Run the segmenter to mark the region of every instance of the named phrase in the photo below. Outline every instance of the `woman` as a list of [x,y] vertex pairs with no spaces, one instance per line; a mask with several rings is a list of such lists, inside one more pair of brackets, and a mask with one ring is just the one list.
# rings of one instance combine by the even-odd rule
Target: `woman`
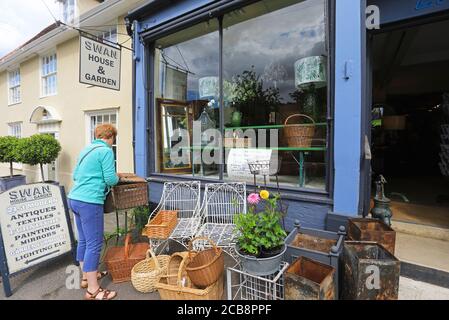
[[117,292],[101,288],[98,281],[108,273],[98,273],[99,262],[103,243],[104,221],[104,214],[103,207],[107,192],[110,188],[118,183],[120,178],[116,173],[114,155],[111,148],[117,135],[117,129],[108,123],[95,127],[95,140],[80,153],[77,164],[73,174],[74,186],[68,196],[71,208],[74,213],[78,234],[77,260],[80,264],[83,274],[81,287],[88,288],[84,299],[95,300],[111,300],[117,296]]

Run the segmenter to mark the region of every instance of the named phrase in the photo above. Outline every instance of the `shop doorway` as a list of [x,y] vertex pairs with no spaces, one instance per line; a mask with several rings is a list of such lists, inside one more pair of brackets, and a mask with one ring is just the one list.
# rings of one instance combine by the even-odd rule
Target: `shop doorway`
[[[446,20],[391,29],[369,36],[369,52],[372,75],[371,131],[372,171],[372,182],[382,174],[388,182],[385,187],[387,197],[391,199],[391,208],[393,212],[393,223],[406,223],[417,228],[436,228],[428,230],[441,230],[442,234],[449,232],[449,44],[446,33],[449,28],[449,20]],[[375,196],[375,188],[373,182],[371,197]],[[444,240],[446,236],[441,236],[439,240]],[[446,264],[449,270],[449,260]]]

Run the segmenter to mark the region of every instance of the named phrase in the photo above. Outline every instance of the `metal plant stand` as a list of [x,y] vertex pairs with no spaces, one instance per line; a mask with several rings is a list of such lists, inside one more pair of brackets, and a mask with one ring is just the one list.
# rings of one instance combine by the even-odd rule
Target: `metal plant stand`
[[236,266],[233,268],[227,268],[227,300],[284,300],[284,275],[290,265],[283,261],[277,273],[267,276],[258,276],[252,275],[241,270]]

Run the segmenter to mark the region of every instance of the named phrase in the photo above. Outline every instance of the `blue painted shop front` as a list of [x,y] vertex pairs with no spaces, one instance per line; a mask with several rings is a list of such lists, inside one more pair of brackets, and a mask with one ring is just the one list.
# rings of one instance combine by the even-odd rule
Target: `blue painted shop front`
[[[326,165],[322,188],[304,188],[292,185],[281,186],[283,198],[288,200],[289,208],[285,228],[292,229],[295,220],[299,219],[303,226],[322,229],[335,229],[347,217],[362,215],[361,183],[361,162],[364,139],[362,139],[362,107],[365,97],[363,80],[364,72],[364,30],[365,8],[363,1],[353,0],[326,1],[316,0],[297,1],[298,9],[305,10],[315,4],[322,4],[326,32],[327,67],[327,109],[322,121],[327,130],[324,156]],[[167,43],[175,41],[169,35],[188,29],[187,33],[195,34],[196,30],[192,27],[212,18],[229,14],[218,23],[216,30],[218,42],[217,48],[226,49],[227,37],[236,36],[229,31],[234,25],[222,28],[220,24],[232,19],[235,14],[256,11],[246,7],[259,2],[189,0],[191,1],[170,1],[168,6],[161,1],[154,1],[145,7],[140,8],[131,13],[128,18],[133,27],[135,75],[134,120],[135,166],[137,174],[149,178],[151,202],[157,203],[161,196],[164,181],[190,179],[186,174],[173,175],[159,170],[157,162],[158,134],[156,127],[160,117],[154,110],[160,106],[157,102],[159,85],[154,78],[159,62],[154,53]],[[226,52],[218,58],[217,74],[226,80],[225,76],[228,66],[225,61],[231,55]],[[202,183],[226,181],[221,170],[216,179],[197,174],[189,180],[201,180]],[[209,117],[221,124],[220,129],[224,128],[225,115],[215,118],[212,113]],[[282,71],[282,65],[275,74],[289,74],[290,70]],[[189,60],[188,53],[184,52],[181,59]],[[183,68],[179,67],[178,76],[182,78]],[[174,57],[162,57],[170,63]],[[250,180],[246,189],[253,190]],[[214,22],[208,23],[212,31]],[[169,47],[162,54],[169,52]],[[183,100],[179,96],[176,101]],[[224,97],[222,103],[226,104]],[[188,69],[185,73],[189,76]],[[164,77],[169,77],[167,72]]]
[[[135,72],[134,121],[135,166],[137,174],[149,178],[151,202],[158,203],[164,182],[172,180],[201,180],[203,185],[209,182],[228,182],[226,169],[220,168],[212,176],[205,173],[208,169],[162,168],[165,160],[159,152],[161,138],[158,127],[161,120],[159,110],[168,96],[168,103],[186,107],[192,100],[201,105],[191,107],[194,120],[202,120],[225,133],[233,117],[228,110],[239,102],[230,91],[238,78],[241,85],[254,75],[253,81],[264,80],[263,95],[280,98],[281,109],[268,110],[265,122],[258,121],[255,114],[247,124],[244,116],[240,128],[281,128],[285,118],[272,120],[271,111],[277,116],[287,109],[286,116],[307,110],[304,104],[298,107],[300,100],[308,100],[304,89],[296,102],[293,98],[297,92],[285,94],[288,89],[294,90],[301,86],[301,78],[293,68],[302,61],[318,61],[309,56],[326,57],[326,88],[316,89],[326,103],[322,113],[304,112],[316,120],[318,134],[325,143],[321,145],[312,144],[309,148],[279,148],[283,150],[313,150],[294,154],[305,157],[305,172],[309,174],[309,181],[296,183],[292,182],[298,170],[294,163],[285,165],[281,186],[283,198],[289,201],[287,229],[291,229],[298,218],[304,226],[323,229],[336,230],[347,218],[368,214],[371,195],[371,164],[369,143],[371,138],[371,111],[372,97],[369,43],[370,34],[405,24],[419,24],[435,18],[444,19],[449,10],[449,1],[421,0],[366,0],[246,1],[220,0],[160,1],[156,0],[130,13],[128,17],[134,40],[134,66]],[[379,9],[381,29],[367,30],[364,23],[367,17],[366,7],[373,5]],[[207,72],[195,67],[197,61],[208,66]],[[246,58],[246,65],[238,73],[236,69]],[[315,169],[315,162],[324,164],[324,169]],[[209,88],[200,88],[202,83],[209,83]],[[254,190],[249,180],[247,190]],[[180,83],[186,88],[176,91]],[[322,79],[316,77],[316,88]],[[275,185],[270,185],[270,190],[277,191]],[[264,39],[271,39],[268,45]]]

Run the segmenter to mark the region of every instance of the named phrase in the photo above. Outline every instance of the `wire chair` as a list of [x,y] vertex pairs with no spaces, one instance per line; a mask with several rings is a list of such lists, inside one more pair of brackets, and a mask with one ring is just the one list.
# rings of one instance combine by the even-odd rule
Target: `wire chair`
[[[161,210],[173,210],[177,211],[178,222],[175,228],[170,235],[169,238],[181,243],[182,244],[186,244],[195,234],[200,226],[201,219],[200,214],[200,193],[201,187],[199,181],[191,181],[187,182],[165,182],[161,199],[158,205],[151,214],[148,221],[150,221]],[[168,239],[150,239],[150,243],[154,250]]]
[[222,248],[232,256],[235,257],[234,247],[236,240],[234,219],[236,215],[247,212],[246,197],[246,183],[219,183],[217,184],[206,184],[202,208],[201,209],[202,224],[196,236],[206,237],[212,240],[217,246]]

